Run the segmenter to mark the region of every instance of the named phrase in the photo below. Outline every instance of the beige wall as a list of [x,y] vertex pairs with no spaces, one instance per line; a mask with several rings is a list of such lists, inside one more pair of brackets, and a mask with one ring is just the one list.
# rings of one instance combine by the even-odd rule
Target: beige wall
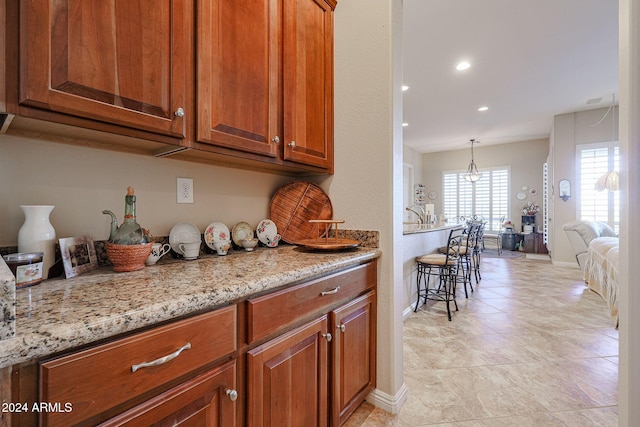
[[378,365],[377,388],[369,400],[389,411],[396,412],[406,396],[403,373],[402,328],[403,295],[402,286],[402,100],[401,96],[402,74],[401,41],[402,0],[350,0],[339,3],[335,15],[335,119],[336,155],[335,174],[330,180],[331,195],[337,217],[345,219],[347,224],[357,224],[358,228],[380,230],[380,244],[383,254],[380,260],[378,295]]
[[640,426],[640,406],[637,399],[640,394],[640,370],[638,366],[640,359],[640,318],[640,287],[636,285],[640,272],[640,249],[636,243],[640,238],[640,229],[637,225],[640,221],[640,167],[640,81],[638,77],[640,69],[640,0],[620,0],[620,113],[621,196],[620,257],[620,292],[618,298],[620,309],[620,361],[618,410],[620,426]]
[[[572,197],[565,201],[558,198],[557,190],[553,196],[550,227],[554,230],[550,233],[552,250],[552,256],[554,263],[565,263],[575,265],[575,254],[562,228],[565,223],[578,219],[577,209],[578,189],[576,150],[577,145],[601,142],[606,142],[618,139],[618,131],[617,120],[613,127],[611,114],[602,120],[608,108],[601,108],[592,110],[577,112],[555,116],[553,126],[553,167],[552,172],[554,189],[557,189],[559,180],[568,179],[571,183]],[[615,118],[619,117],[617,106],[615,112]]]
[[[509,167],[511,172],[511,220],[519,227],[521,214],[519,209],[521,205],[529,201],[537,202],[542,209],[543,183],[543,165],[546,161],[549,148],[548,138],[530,141],[488,146],[474,145],[474,158],[479,169],[494,167]],[[424,164],[423,182],[427,187],[427,191],[434,190],[438,193],[438,197],[435,201],[436,214],[442,213],[442,171],[465,171],[470,161],[470,149],[423,154]],[[524,201],[517,200],[515,196],[523,185],[538,190],[536,196],[528,195]],[[541,216],[537,220],[539,225],[541,221]]]
[[[412,175],[412,179],[407,183],[403,183],[403,195],[407,194],[406,201],[404,196],[403,199],[403,209],[413,204],[414,197],[415,197],[411,182],[413,183],[413,185],[423,183],[423,155],[415,150],[407,146],[403,146],[403,166],[408,165]],[[403,221],[411,222],[417,220],[416,215],[408,211],[404,210],[403,213]]]
[[[199,227],[201,231],[212,221],[221,221],[231,227],[237,222],[246,221],[254,225],[268,216],[270,199],[276,188],[293,179],[289,177],[190,163],[164,158],[147,157],[3,135],[0,139],[0,198],[3,202],[0,209],[0,246],[17,245],[17,233],[24,220],[20,204],[50,204],[55,206],[50,218],[59,238],[88,234],[99,240],[107,239],[109,231],[109,218],[100,212],[104,209],[112,210],[121,222],[124,214],[124,198],[127,186],[132,185],[136,191],[138,222],[154,235],[166,236],[176,222],[189,222]],[[176,204],[176,177],[194,178],[194,204]]]

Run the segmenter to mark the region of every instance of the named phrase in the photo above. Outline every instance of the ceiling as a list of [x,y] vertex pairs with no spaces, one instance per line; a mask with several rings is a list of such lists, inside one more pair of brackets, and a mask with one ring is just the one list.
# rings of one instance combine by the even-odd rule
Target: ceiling
[[[408,123],[403,132],[405,145],[423,153],[469,148],[469,139],[477,139],[482,146],[544,138],[549,136],[554,115],[609,106],[618,93],[618,1],[612,0],[404,0],[403,43],[403,82],[411,88],[403,93],[403,121]],[[462,60],[470,61],[472,67],[465,71],[457,71],[455,65]],[[478,108],[484,105],[490,109],[479,113]]]

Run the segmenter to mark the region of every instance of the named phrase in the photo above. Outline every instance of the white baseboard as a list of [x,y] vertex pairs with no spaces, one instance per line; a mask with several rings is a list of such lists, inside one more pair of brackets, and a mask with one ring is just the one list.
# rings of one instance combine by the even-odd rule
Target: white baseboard
[[408,307],[403,310],[403,322],[407,320],[414,312],[412,307],[415,306],[415,302],[411,305],[413,306]]
[[392,414],[398,414],[401,408],[407,400],[408,394],[408,390],[405,383],[403,383],[399,390],[393,396],[375,389],[367,396],[366,400],[367,402]]
[[559,266],[566,267],[571,267],[577,269],[579,269],[580,268],[576,261],[569,262],[565,261],[557,261],[552,259],[552,264]]
[[551,259],[550,255],[546,254],[542,254],[526,253],[525,256],[526,259],[540,260],[551,261]]

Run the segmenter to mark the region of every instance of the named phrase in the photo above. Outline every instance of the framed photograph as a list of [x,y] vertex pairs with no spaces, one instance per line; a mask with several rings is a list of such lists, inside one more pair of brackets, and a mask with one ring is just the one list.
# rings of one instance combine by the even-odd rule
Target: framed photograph
[[76,237],[58,239],[65,272],[66,278],[71,278],[98,268],[98,263],[94,243],[92,238],[88,236]]

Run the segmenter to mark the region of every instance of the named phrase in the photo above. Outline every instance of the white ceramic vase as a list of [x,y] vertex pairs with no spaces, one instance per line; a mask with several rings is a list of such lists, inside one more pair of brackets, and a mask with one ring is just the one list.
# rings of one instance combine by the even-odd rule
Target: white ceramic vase
[[37,205],[20,205],[25,215],[25,221],[18,233],[18,250],[20,253],[35,252],[44,252],[42,278],[47,279],[50,267],[55,263],[55,248],[56,232],[49,219],[50,214],[55,206]]

